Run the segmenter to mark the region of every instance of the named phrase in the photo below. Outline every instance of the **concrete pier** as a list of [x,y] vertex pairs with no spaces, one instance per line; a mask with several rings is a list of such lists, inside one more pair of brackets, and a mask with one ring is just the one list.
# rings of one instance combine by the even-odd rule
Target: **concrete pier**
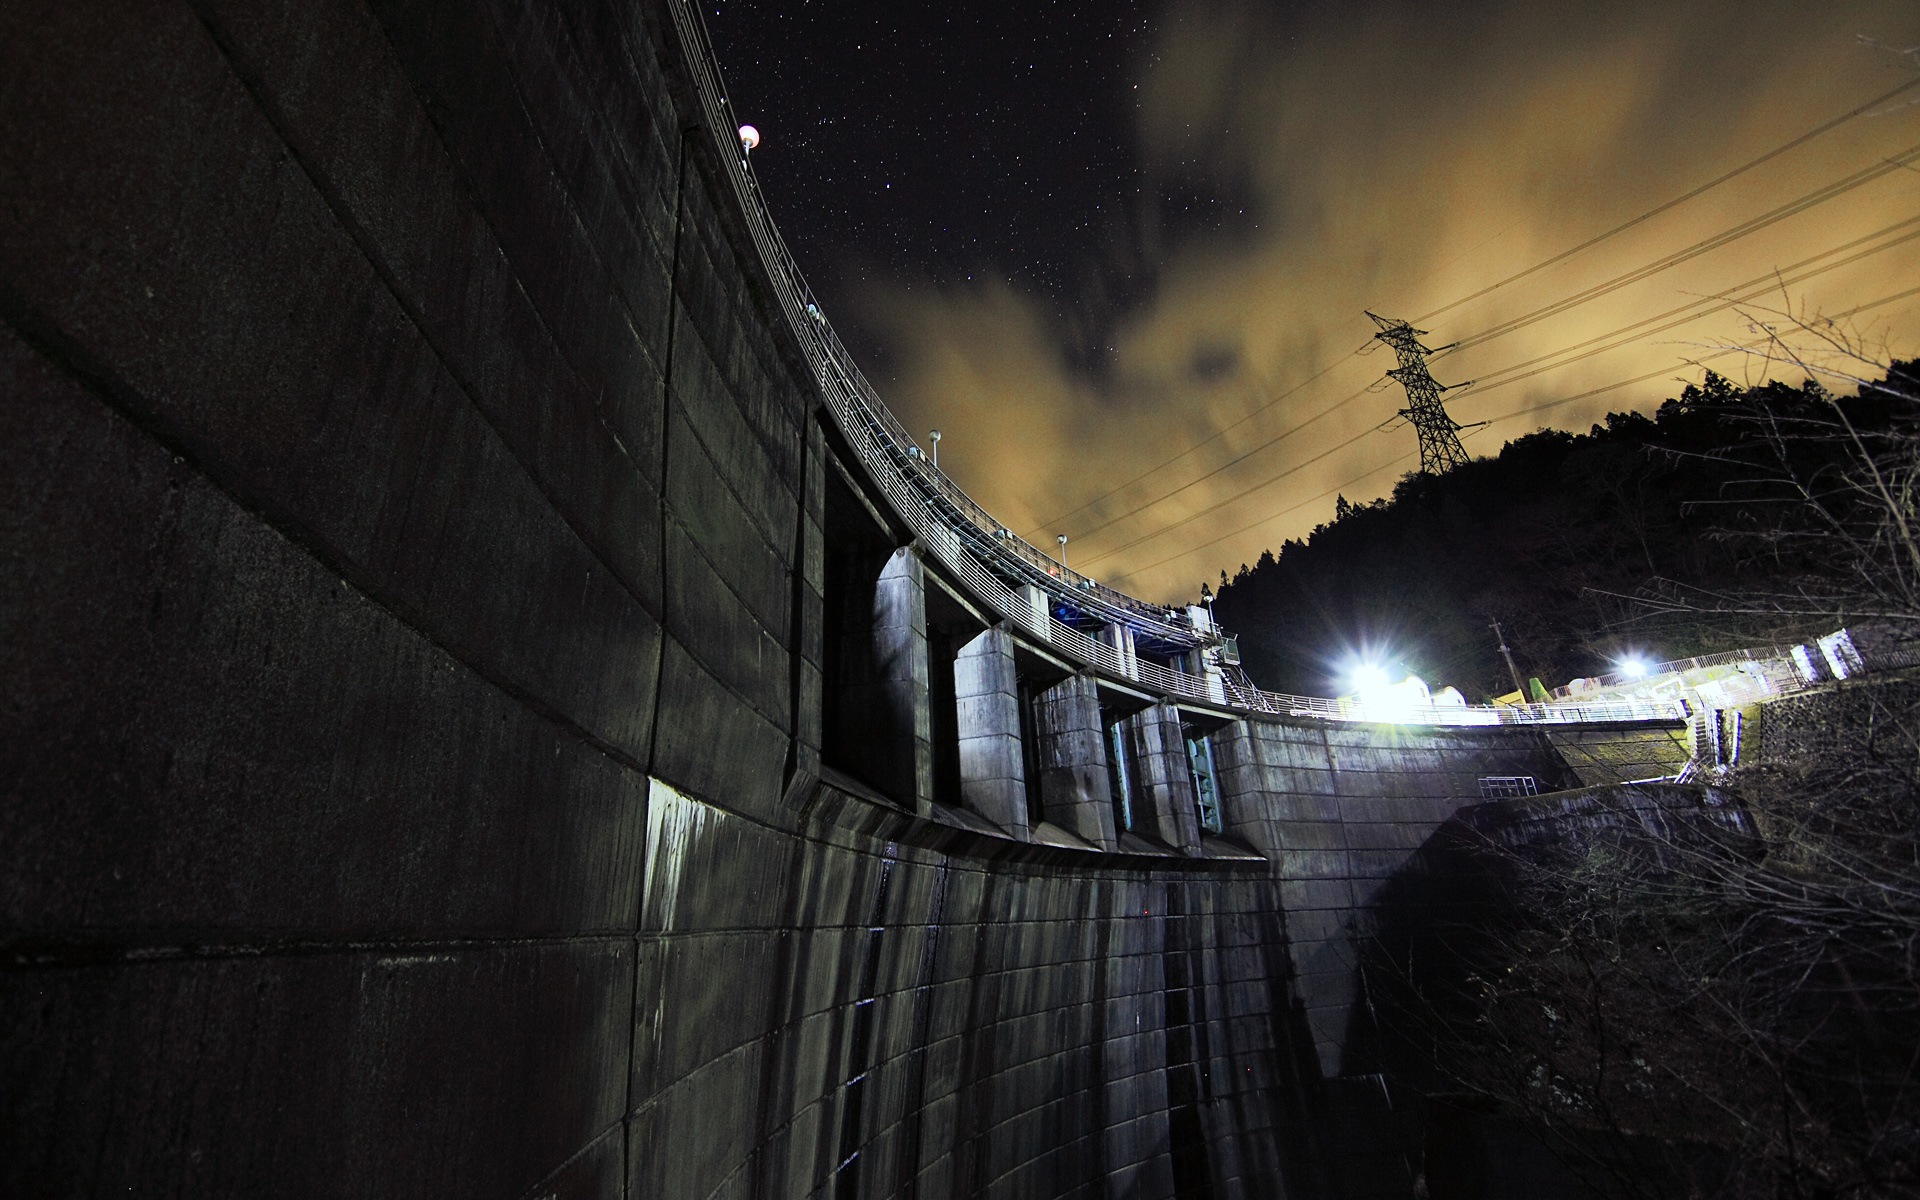
[[1193,784],[1179,710],[1170,703],[1162,702],[1126,719],[1126,743],[1130,752],[1130,774],[1135,788],[1137,821],[1136,830],[1188,856],[1200,853],[1200,833]]
[[901,547],[890,556],[876,583],[870,630],[876,674],[868,710],[873,724],[867,736],[875,770],[885,790],[920,814],[928,811],[933,792],[933,770],[929,652],[926,619],[926,587],[921,559],[915,547]]
[[955,663],[955,685],[958,713],[958,753],[963,801],[967,807],[1022,841],[1028,837],[1027,789],[1021,740],[1020,702],[1012,635],[1003,627],[996,626],[983,632],[960,648]]
[[1046,819],[1105,851],[1115,848],[1116,838],[1105,731],[1095,681],[1085,672],[1073,674],[1041,693],[1038,699],[1038,751],[1041,793]]

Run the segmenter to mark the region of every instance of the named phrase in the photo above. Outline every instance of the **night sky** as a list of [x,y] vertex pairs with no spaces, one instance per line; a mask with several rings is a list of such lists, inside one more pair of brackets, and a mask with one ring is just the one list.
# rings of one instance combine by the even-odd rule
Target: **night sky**
[[[1221,223],[1224,205],[1215,196],[1151,194],[1134,146],[1139,79],[1153,53],[1148,4],[975,4],[964,7],[817,2],[715,4],[707,12],[737,111],[765,114],[770,145],[755,165],[778,204],[782,230],[832,307],[875,278],[951,288],[992,278],[1037,297],[1065,337],[1061,349],[1078,368],[1097,372],[1115,315],[1151,287],[1152,240],[1161,227],[1200,228]],[[843,335],[862,332],[858,321],[835,320]],[[863,350],[882,357],[885,343],[863,338]]]
[[[1920,151],[1920,88],[1868,105],[1920,72],[1905,48],[1920,43],[1920,6],[1905,1],[1720,3],[1276,3],[1257,0],[939,5],[710,0],[706,12],[735,111],[763,132],[753,160],[777,220],[841,335],[909,429],[942,428],[941,464],[997,515],[1038,542],[1068,532],[1071,564],[1144,596],[1175,600],[1330,516],[1336,493],[1367,501],[1415,464],[1410,429],[1378,429],[1404,401],[1397,387],[1375,388],[1387,356],[1367,354],[1366,307],[1413,319],[1462,349],[1433,363],[1438,379],[1482,381],[1448,398],[1459,420],[1493,422],[1466,445],[1480,455],[1541,424],[1581,430],[1609,409],[1651,409],[1708,365],[1741,379],[1766,367],[1726,347],[1749,340],[1757,305],[1839,314],[1897,354],[1920,353],[1920,298],[1887,299],[1919,281]],[[1542,270],[1458,302],[1689,192],[1864,104],[1862,115]]]

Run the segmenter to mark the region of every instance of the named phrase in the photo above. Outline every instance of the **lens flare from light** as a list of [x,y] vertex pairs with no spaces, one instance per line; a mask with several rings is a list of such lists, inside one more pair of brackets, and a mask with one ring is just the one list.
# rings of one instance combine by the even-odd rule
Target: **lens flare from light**
[[1366,719],[1392,722],[1418,720],[1432,708],[1433,701],[1427,683],[1410,673],[1396,682],[1393,671],[1376,660],[1352,659],[1342,673],[1348,703],[1354,706],[1354,711]]
[[1391,686],[1391,676],[1384,667],[1376,663],[1360,661],[1349,664],[1343,673],[1348,691],[1364,700],[1371,696],[1377,696]]
[[1637,680],[1645,678],[1651,672],[1651,665],[1643,656],[1631,655],[1620,660],[1617,665],[1621,673],[1629,679]]

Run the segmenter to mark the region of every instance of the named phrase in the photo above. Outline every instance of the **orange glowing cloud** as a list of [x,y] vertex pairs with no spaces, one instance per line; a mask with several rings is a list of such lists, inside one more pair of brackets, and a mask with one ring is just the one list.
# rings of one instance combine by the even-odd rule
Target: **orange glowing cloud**
[[[1168,8],[1140,75],[1139,147],[1150,185],[1233,197],[1241,209],[1211,233],[1142,232],[1159,257],[1154,291],[1124,316],[1100,373],[1069,367],[1060,320],[1041,299],[996,282],[941,289],[905,279],[871,287],[861,311],[900,367],[880,388],[911,428],[943,428],[942,464],[989,509],[1039,542],[1067,532],[1073,565],[1151,599],[1176,599],[1329,517],[1337,491],[1358,502],[1382,494],[1416,461],[1411,430],[1384,428],[1404,401],[1397,385],[1377,387],[1389,355],[1370,353],[1368,308],[1432,329],[1429,344],[1464,343],[1431,366],[1442,382],[1480,381],[1447,399],[1460,422],[1488,422],[1466,445],[1480,455],[1542,424],[1581,429],[1610,409],[1650,409],[1747,333],[1731,296],[1855,314],[1900,354],[1919,351],[1920,297],[1900,297],[1920,268],[1920,106],[1920,87],[1560,262],[1459,302],[1709,181],[1919,74],[1919,65],[1882,47],[1920,43],[1920,10],[1901,2],[1652,4],[1429,6],[1347,6],[1307,20],[1245,0],[1193,0]],[[1738,378],[1749,365],[1735,354],[1710,364]]]

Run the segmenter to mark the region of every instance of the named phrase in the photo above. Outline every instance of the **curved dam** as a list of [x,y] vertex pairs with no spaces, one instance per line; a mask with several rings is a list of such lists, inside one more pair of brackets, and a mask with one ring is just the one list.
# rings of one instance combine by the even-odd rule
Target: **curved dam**
[[781,248],[738,150],[696,12],[681,1],[317,0],[295,5],[163,0],[132,7],[22,2],[0,8],[0,553],[0,940],[0,1193],[10,1196],[772,1197],[1411,1197],[1419,1142],[1369,1057],[1353,962],[1377,891],[1460,806],[1501,795],[1674,775],[1689,757],[1685,722],[1666,710],[1371,712],[1251,690],[1205,615],[1141,603],[1082,579],[1010,536],[921,458],[848,362]]

